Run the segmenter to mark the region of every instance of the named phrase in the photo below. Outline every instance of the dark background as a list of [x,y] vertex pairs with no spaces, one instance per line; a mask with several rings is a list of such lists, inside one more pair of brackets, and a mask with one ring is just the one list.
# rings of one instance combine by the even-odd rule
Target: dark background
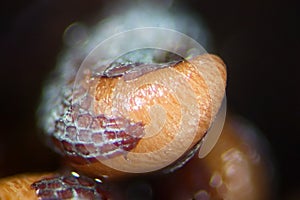
[[[199,1],[193,0],[179,3],[175,1],[174,5],[180,5],[200,15],[205,21],[212,33],[214,52],[222,57],[228,66],[228,87],[227,94],[229,107],[232,112],[240,114],[250,120],[262,131],[269,142],[277,171],[278,191],[279,199],[287,199],[300,198],[300,139],[299,122],[300,118],[299,91],[299,40],[300,33],[298,29],[300,24],[299,8],[296,2],[288,1],[254,0]],[[43,82],[55,65],[57,56],[63,47],[62,35],[65,28],[71,23],[78,20],[89,23],[88,17],[96,15],[102,11],[104,1],[94,0],[88,1],[72,0],[11,1],[1,5],[0,32],[1,57],[0,90],[1,94],[0,107],[1,114],[0,123],[0,177],[22,172],[53,170],[57,168],[59,160],[57,156],[44,146],[40,140],[36,126],[36,111],[42,89]],[[110,1],[113,3],[122,5],[120,1]],[[180,7],[175,9],[180,13]]]

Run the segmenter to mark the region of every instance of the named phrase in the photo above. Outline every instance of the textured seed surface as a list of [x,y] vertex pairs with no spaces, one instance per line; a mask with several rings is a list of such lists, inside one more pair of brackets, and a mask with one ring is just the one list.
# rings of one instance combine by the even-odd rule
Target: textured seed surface
[[91,162],[97,159],[106,159],[125,153],[135,147],[142,136],[143,132],[143,125],[140,123],[134,123],[129,120],[120,117],[110,118],[103,115],[94,116],[90,114],[80,114],[76,113],[78,116],[70,122],[66,121],[66,118],[56,121],[56,128],[51,136],[55,145],[59,151],[67,156],[74,158],[78,157],[84,162]]
[[80,176],[76,177],[71,174],[67,174],[69,175],[55,176],[50,178],[46,178],[38,181],[32,184],[31,187],[36,190],[36,194],[40,200],[46,200],[53,199],[51,200],[60,199],[88,199],[103,200],[108,199],[107,195],[104,191],[103,186],[99,183],[90,178],[84,176]]
[[179,62],[181,61],[174,61],[172,62],[162,64],[154,63],[146,63],[148,64],[142,63],[130,63],[126,64],[118,63],[114,63],[104,71],[103,75],[109,77],[124,76],[125,81],[126,80],[129,80],[137,78],[149,72],[164,68],[173,66]]
[[59,95],[56,95],[54,99],[49,99],[48,108],[51,103],[52,109],[48,111],[50,116],[46,118],[46,122],[45,123],[47,128],[46,132],[51,139],[53,147],[60,153],[72,159],[73,162],[82,163],[87,163],[96,161],[100,159],[108,159],[118,155],[126,154],[126,152],[132,150],[137,144],[144,134],[144,129],[143,124],[139,122],[135,122],[120,116],[109,116],[102,114],[95,114],[92,103],[93,99],[88,92],[80,86],[73,92],[72,80],[64,88],[59,89]]

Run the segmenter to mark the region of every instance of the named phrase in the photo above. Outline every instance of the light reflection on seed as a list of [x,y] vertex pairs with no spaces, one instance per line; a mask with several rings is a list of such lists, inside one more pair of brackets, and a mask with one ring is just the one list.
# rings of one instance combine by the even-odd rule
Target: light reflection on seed
[[222,177],[221,177],[220,173],[216,172],[213,172],[215,173],[211,176],[210,183],[209,183],[211,187],[216,188],[220,187],[223,183]]
[[204,190],[199,190],[194,196],[194,200],[209,200],[210,198],[209,194]]

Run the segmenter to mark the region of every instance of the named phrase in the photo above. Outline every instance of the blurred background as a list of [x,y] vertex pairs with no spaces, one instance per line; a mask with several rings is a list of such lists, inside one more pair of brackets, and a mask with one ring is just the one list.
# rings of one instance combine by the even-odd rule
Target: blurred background
[[[278,199],[300,199],[300,193],[300,132],[298,124],[300,119],[299,90],[299,65],[298,61],[299,51],[299,15],[300,11],[296,1],[256,0],[198,1],[200,0],[178,1],[165,0],[160,2],[161,6],[168,6],[173,13],[189,10],[195,20],[199,19],[205,23],[209,31],[211,42],[208,50],[222,57],[228,67],[228,82],[227,93],[228,107],[231,112],[241,115],[257,126],[269,142],[272,155],[276,169],[276,174]],[[0,177],[23,172],[53,170],[59,166],[59,157],[40,142],[39,133],[36,124],[36,112],[42,91],[43,83],[56,64],[57,58],[63,47],[63,34],[66,27],[73,22],[79,21],[89,26],[96,20],[106,17],[109,7],[104,0],[92,0],[88,1],[78,0],[55,0],[49,1],[18,0],[3,2],[0,8],[0,42],[1,48],[0,89],[1,93],[0,122]],[[113,0],[108,4],[117,5],[121,9],[126,2]]]

